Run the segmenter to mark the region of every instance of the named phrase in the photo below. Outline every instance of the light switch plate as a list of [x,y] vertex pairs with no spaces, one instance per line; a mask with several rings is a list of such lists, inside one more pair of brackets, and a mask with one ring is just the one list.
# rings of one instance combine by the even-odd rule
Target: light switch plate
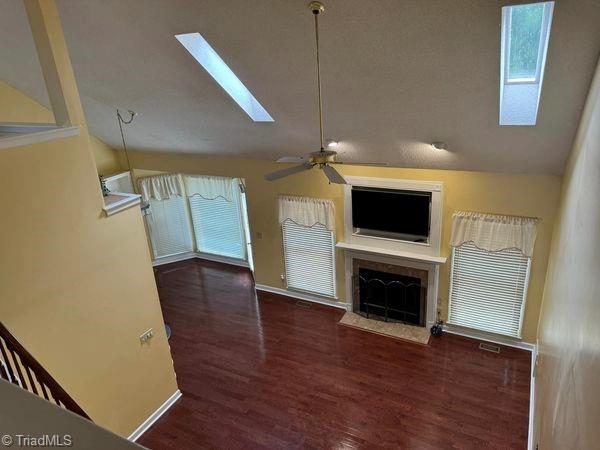
[[142,344],[146,343],[146,342],[154,336],[154,332],[152,328],[149,329],[139,336],[140,342]]

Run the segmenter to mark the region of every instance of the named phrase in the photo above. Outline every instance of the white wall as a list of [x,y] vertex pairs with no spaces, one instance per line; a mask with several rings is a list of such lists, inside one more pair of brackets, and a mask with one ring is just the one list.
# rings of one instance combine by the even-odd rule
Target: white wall
[[562,201],[553,239],[538,334],[540,345],[540,362],[536,387],[536,433],[540,449],[588,449],[599,448],[600,438],[600,330],[600,64],[595,77],[572,151],[563,185]]

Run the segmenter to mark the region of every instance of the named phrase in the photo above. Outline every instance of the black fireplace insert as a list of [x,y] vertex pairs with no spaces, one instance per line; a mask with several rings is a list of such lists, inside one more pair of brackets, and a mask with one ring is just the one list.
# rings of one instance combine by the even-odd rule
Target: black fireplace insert
[[358,274],[354,281],[358,283],[359,301],[359,314],[372,319],[394,322],[402,322],[415,325],[424,326],[425,320],[426,286],[423,286],[420,278],[384,272],[359,267]]

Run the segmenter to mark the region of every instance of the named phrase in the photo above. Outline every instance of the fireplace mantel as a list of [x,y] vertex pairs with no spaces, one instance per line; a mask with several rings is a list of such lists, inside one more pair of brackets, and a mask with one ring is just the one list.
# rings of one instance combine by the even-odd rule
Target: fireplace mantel
[[447,257],[437,256],[432,256],[426,254],[395,250],[388,249],[346,242],[338,242],[335,247],[345,250],[349,250],[357,252],[367,253],[377,255],[399,258],[406,260],[415,261],[438,265],[445,264],[447,260]]
[[446,257],[423,254],[394,249],[390,249],[346,242],[337,242],[336,247],[344,250],[345,270],[346,308],[353,312],[355,303],[353,285],[352,281],[353,277],[353,260],[358,258],[378,262],[424,270],[428,271],[426,317],[425,326],[428,328],[432,326],[437,319],[439,271],[440,266],[446,263]]

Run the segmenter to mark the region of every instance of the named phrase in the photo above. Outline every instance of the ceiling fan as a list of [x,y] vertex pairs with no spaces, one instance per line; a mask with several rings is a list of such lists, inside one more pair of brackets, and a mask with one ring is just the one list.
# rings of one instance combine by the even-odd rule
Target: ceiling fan
[[318,1],[313,1],[308,5],[314,17],[315,28],[316,46],[317,86],[319,114],[320,138],[320,151],[310,152],[307,156],[297,157],[283,157],[277,160],[277,162],[284,163],[299,163],[300,165],[274,172],[265,175],[265,180],[272,181],[317,167],[321,169],[331,183],[340,184],[347,184],[342,175],[331,165],[336,164],[361,165],[384,166],[388,164],[373,163],[343,162],[337,160],[338,152],[331,150],[326,150],[324,144],[323,120],[321,86],[319,48],[319,34],[318,19],[319,15],[325,11],[324,5]]

